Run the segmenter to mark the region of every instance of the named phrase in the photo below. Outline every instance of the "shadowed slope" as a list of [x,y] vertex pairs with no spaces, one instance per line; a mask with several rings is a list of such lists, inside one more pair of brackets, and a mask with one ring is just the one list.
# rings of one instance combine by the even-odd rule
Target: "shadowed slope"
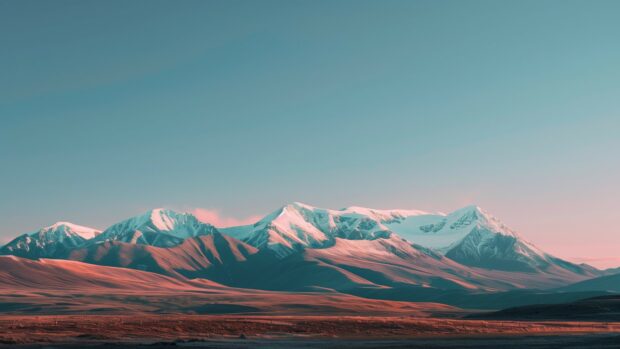
[[620,293],[620,274],[613,274],[583,281],[570,285],[560,288],[559,290],[568,292],[583,291],[607,291]]
[[73,261],[44,259],[37,261],[9,256],[0,258],[0,289],[17,291],[50,290],[84,290],[95,291],[100,289],[134,291],[153,291],[206,290],[210,288],[223,288],[225,287],[209,280],[186,280],[174,278],[159,274],[121,268],[106,267]]
[[284,258],[278,257],[269,250],[262,251],[229,236],[216,233],[185,240],[181,245],[165,248],[114,241],[96,244],[71,252],[66,258],[90,263],[151,271],[167,275],[194,278],[206,278],[229,286],[271,290],[301,291],[308,290],[329,290],[348,291],[361,288],[401,289],[408,293],[411,286],[444,290],[463,290],[496,291],[527,288],[548,288],[561,286],[570,281],[583,280],[563,269],[558,269],[555,274],[550,273],[544,274],[483,269],[465,266],[432,251],[412,244],[396,236],[371,240],[352,240],[335,238],[333,246],[324,248],[307,248]]
[[579,276],[562,269],[557,270],[555,274],[545,274],[485,269],[465,266],[445,257],[396,237],[371,240],[356,240],[336,239],[334,245],[327,248],[307,249],[300,253],[289,256],[273,267],[276,271],[273,282],[275,286],[287,289],[303,289],[309,287],[319,287],[347,291],[361,287],[377,287],[391,290],[386,295],[396,296],[397,290],[402,288],[402,292],[411,293],[411,286],[441,290],[496,291],[531,288],[550,288],[566,284],[570,280],[582,280],[584,276]]
[[261,259],[257,249],[231,237],[217,233],[186,239],[182,244],[168,248],[157,247],[141,244],[133,244],[115,241],[108,241],[72,251],[66,258],[73,260],[96,264],[137,269],[175,276],[181,275],[192,278],[201,277],[235,285],[240,284],[234,281],[242,278],[246,274],[244,268],[249,268],[248,259],[256,261]]
[[18,314],[135,314],[148,312],[163,313],[187,313],[212,314],[235,313],[276,314],[393,314],[424,316],[459,312],[456,308],[434,303],[417,303],[371,300],[345,294],[290,293],[231,288],[203,279],[188,280],[182,277],[175,278],[143,271],[93,265],[75,261],[53,260],[43,260],[35,261],[11,256],[0,258],[0,312]]

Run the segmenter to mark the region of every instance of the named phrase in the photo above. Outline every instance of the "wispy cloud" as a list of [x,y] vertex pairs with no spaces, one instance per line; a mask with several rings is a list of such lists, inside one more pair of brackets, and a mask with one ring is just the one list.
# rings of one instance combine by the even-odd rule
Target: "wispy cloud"
[[195,215],[200,221],[211,224],[219,228],[241,225],[253,224],[263,217],[259,215],[254,215],[247,217],[243,218],[239,218],[223,215],[220,210],[214,209],[196,208],[190,212]]

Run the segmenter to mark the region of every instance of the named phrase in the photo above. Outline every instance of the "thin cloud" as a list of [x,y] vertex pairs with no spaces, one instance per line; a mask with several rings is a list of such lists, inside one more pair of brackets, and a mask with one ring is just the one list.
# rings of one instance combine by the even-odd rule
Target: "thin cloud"
[[190,212],[197,217],[200,221],[211,224],[217,227],[222,228],[241,225],[246,225],[255,223],[263,217],[258,215],[254,215],[244,218],[239,218],[227,216],[223,215],[219,210],[211,209],[199,208],[194,209]]

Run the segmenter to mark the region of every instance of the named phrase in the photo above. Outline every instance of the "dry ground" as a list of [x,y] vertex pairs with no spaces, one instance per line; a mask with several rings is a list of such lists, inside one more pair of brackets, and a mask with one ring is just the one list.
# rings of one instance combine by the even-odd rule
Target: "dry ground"
[[67,315],[63,316],[0,316],[0,343],[9,345],[35,343],[78,344],[112,343],[197,342],[208,340],[235,339],[259,340],[274,339],[374,339],[411,339],[429,337],[444,337],[515,335],[519,336],[569,334],[620,333],[620,323],[582,322],[530,322],[469,320],[399,317],[339,316],[214,316],[192,315],[88,316]]

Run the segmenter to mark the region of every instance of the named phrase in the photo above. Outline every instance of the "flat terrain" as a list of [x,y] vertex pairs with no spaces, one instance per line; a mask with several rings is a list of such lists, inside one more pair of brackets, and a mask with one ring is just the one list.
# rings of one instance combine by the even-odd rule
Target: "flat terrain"
[[620,333],[620,323],[582,322],[535,322],[468,320],[401,317],[334,316],[212,316],[192,315],[94,316],[0,316],[0,343],[7,345],[21,345],[26,347],[39,344],[67,346],[104,345],[122,345],[132,347],[148,344],[212,347],[244,347],[251,343],[263,343],[262,347],[278,347],[287,341],[297,343],[293,347],[313,346],[329,340],[330,345],[342,344],[346,347],[373,343],[379,347],[386,343],[393,343],[389,347],[406,343],[428,343],[429,338],[435,338],[432,343],[474,340],[481,341],[506,340],[506,336],[523,338],[534,336],[532,340],[567,338],[576,339],[575,335],[585,335],[604,340],[604,334]]
[[605,321],[609,322],[620,321],[620,295],[607,296],[588,298],[568,303],[554,304],[539,304],[510,308],[495,312],[487,313],[475,314],[469,317],[474,318],[496,320],[554,320],[569,319],[579,321]]
[[45,345],[41,344],[23,345],[15,346],[21,349],[50,349],[55,348],[72,349],[83,348],[106,349],[161,349],[174,347],[187,348],[232,349],[319,349],[409,349],[413,348],[422,349],[458,349],[494,349],[498,348],[511,349],[533,348],[538,349],[589,349],[594,348],[603,349],[618,348],[620,336],[615,334],[587,334],[585,335],[562,335],[516,336],[441,337],[435,338],[361,340],[341,339],[303,339],[283,340],[257,339],[207,340],[199,342],[164,342],[144,344],[117,343]]

